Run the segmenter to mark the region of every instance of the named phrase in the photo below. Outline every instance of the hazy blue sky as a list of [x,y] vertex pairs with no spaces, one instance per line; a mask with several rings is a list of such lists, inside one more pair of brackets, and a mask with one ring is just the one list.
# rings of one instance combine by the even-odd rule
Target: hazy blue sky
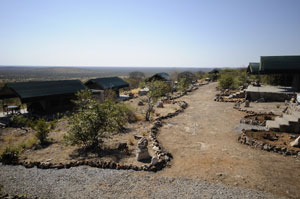
[[0,65],[8,65],[89,66],[172,66],[179,67],[183,66],[212,67],[236,67],[245,66],[251,61],[258,61],[261,55],[300,55],[300,0],[176,0],[69,0],[0,0]]

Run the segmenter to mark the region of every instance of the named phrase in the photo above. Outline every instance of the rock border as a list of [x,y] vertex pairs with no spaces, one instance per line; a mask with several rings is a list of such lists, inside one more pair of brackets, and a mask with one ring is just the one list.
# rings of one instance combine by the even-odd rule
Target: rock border
[[[242,144],[248,145],[252,147],[253,148],[264,150],[266,151],[278,153],[287,156],[294,156],[300,158],[300,150],[299,152],[292,150],[287,150],[287,148],[285,147],[277,147],[274,145],[268,144],[250,137],[245,134],[245,132],[242,132],[238,137],[238,142],[240,142]],[[260,131],[255,130],[258,132]]]
[[268,120],[263,121],[263,122],[256,120],[254,120],[246,118],[247,117],[255,116],[260,115],[271,115],[278,116],[276,115],[272,112],[261,112],[257,113],[249,114],[243,117],[240,121],[240,123],[252,125],[261,126],[266,126],[266,121]]

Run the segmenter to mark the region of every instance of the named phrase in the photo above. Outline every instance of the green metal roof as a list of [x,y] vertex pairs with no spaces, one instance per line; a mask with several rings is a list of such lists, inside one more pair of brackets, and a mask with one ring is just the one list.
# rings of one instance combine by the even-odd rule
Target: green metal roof
[[[8,97],[10,94],[11,96],[12,92],[16,95],[14,96],[21,98],[21,100],[29,100],[33,98],[36,98],[53,96],[69,94],[73,94],[81,90],[86,89],[86,88],[82,83],[81,81],[77,80],[61,80],[59,81],[42,81],[24,82],[20,82],[8,83],[4,86],[3,91],[7,91],[6,92]],[[4,95],[1,96],[4,98]],[[9,90],[11,92],[7,92]]]
[[147,81],[152,81],[154,79],[160,79],[166,81],[170,81],[171,79],[168,73],[162,72],[161,73],[157,73],[147,79]]
[[94,83],[96,84],[101,88],[105,90],[108,89],[118,89],[126,87],[129,87],[129,84],[125,81],[122,79],[118,77],[104,77],[106,78],[101,78],[91,79],[84,84],[88,86],[90,83]]
[[251,73],[252,74],[259,74],[259,69],[260,63],[256,62],[250,62],[248,66],[247,72]]
[[265,73],[300,73],[300,56],[262,56],[260,60],[260,64],[259,71]]

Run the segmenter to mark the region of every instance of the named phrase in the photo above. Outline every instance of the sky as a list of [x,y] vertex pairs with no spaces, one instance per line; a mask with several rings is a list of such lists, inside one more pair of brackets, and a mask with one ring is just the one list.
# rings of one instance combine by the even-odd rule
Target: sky
[[260,56],[289,55],[300,55],[300,0],[294,0],[0,0],[0,65],[61,66],[149,66],[172,67],[240,67],[247,66],[249,62],[259,61]]

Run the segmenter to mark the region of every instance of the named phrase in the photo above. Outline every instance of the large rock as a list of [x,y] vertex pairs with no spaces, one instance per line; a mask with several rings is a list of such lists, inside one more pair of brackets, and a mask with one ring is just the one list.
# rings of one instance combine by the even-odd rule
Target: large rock
[[148,147],[148,140],[144,137],[142,137],[139,141],[137,145],[136,156],[137,161],[147,160],[151,158],[150,154],[149,156]]
[[245,107],[249,107],[250,105],[250,104],[249,100],[246,100],[245,103]]
[[164,106],[163,107],[163,102],[162,101],[158,101],[157,104],[158,109],[159,108],[163,108]]
[[290,143],[291,146],[294,147],[300,147],[300,135],[299,137],[295,139],[295,140]]

